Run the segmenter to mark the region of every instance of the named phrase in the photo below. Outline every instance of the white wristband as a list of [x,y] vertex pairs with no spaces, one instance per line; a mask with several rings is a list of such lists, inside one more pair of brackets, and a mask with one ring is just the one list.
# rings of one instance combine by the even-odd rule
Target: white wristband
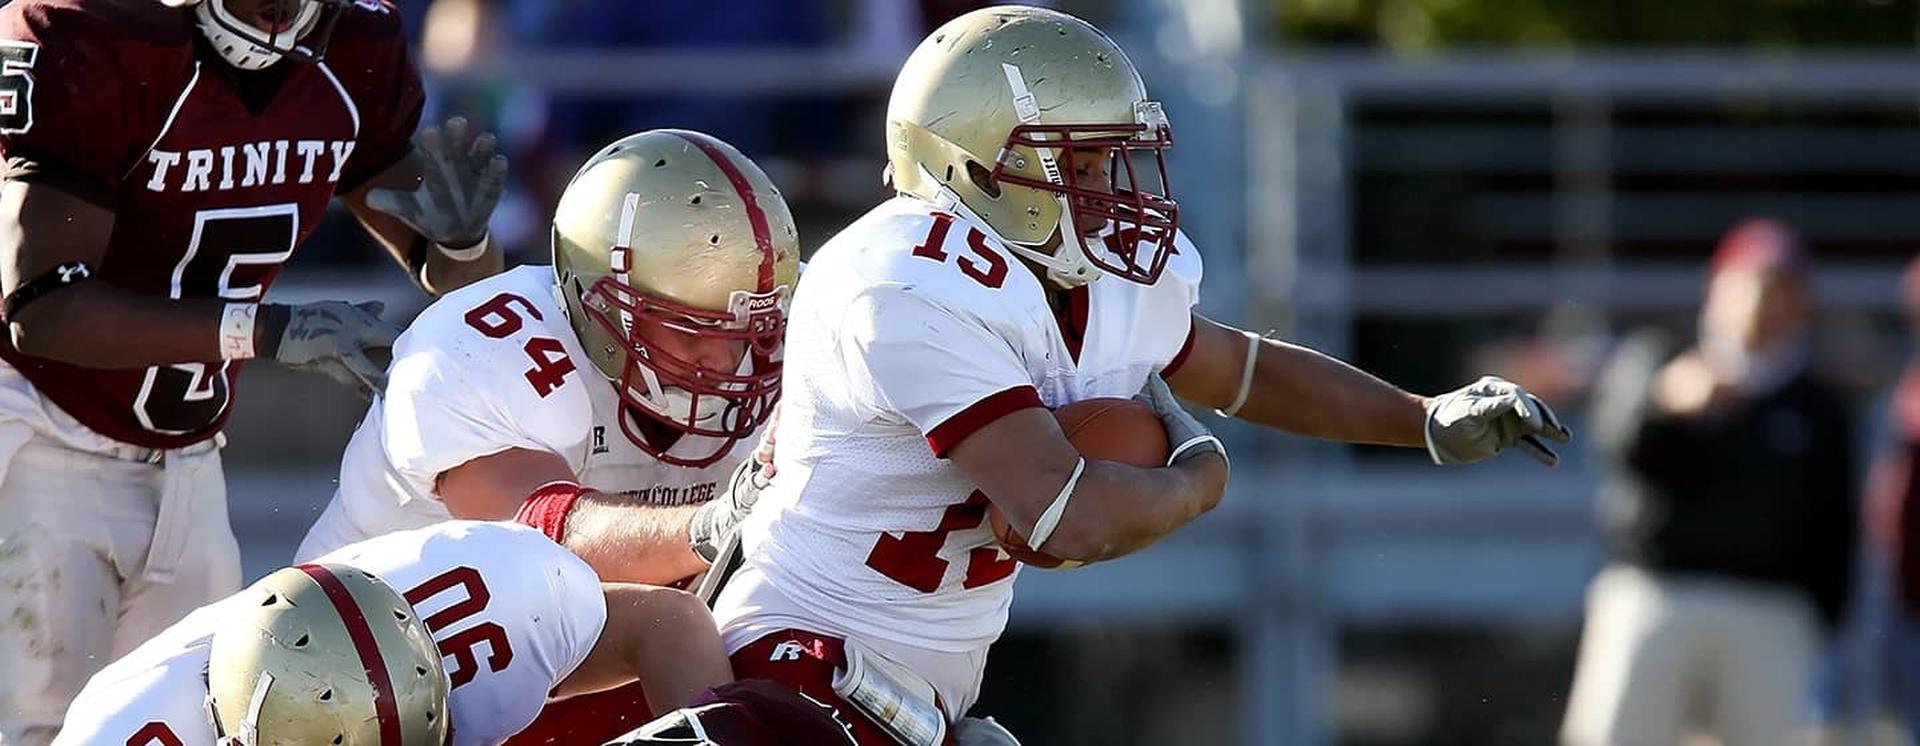
[[491,241],[490,230],[477,242],[470,247],[456,249],[436,242],[433,247],[441,254],[454,261],[461,262],[470,262],[482,258],[488,251]]
[[1252,380],[1257,358],[1259,343],[1263,337],[1250,332],[1243,332],[1247,339],[1248,346],[1238,392],[1233,402],[1228,406],[1215,412],[1222,417],[1233,417],[1246,403],[1250,396]]
[[1086,466],[1086,461],[1084,457],[1078,459],[1071,475],[1055,498],[1036,522],[1032,535],[1028,540],[1028,547],[1038,550],[1055,530],[1062,518],[1070,498]]
[[222,360],[242,360],[256,357],[255,325],[259,309],[258,304],[248,303],[228,303],[224,308],[220,328],[220,351]]

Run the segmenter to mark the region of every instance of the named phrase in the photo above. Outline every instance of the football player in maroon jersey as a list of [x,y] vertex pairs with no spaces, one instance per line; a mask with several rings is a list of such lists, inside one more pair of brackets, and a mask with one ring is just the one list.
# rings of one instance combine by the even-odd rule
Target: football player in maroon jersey
[[370,303],[263,304],[265,291],[336,195],[429,293],[447,290],[497,272],[502,262],[487,237],[486,221],[499,197],[507,168],[490,135],[476,135],[458,118],[412,139],[422,111],[422,87],[394,9],[381,0],[18,0],[0,7],[0,302],[8,333],[0,339],[0,621],[0,745],[50,742],[69,699],[95,670],[198,606],[236,591],[241,577],[217,452],[236,377],[245,359],[259,357],[377,389],[384,369],[375,359],[399,331]]

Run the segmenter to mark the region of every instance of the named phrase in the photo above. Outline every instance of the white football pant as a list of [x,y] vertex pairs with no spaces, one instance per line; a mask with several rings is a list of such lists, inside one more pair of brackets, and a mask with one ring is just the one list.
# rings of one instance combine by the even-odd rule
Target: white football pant
[[216,438],[181,449],[158,452],[117,443],[87,429],[40,397],[15,370],[0,362],[0,746],[40,746],[52,742],[70,702],[92,674],[200,606],[238,591],[241,579],[238,546],[228,520],[225,488]]

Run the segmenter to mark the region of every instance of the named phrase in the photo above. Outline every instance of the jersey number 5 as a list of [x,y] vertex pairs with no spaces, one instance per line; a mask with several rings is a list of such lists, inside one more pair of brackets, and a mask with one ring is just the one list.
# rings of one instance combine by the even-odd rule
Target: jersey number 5
[[34,81],[29,71],[34,65],[39,48],[37,44],[18,41],[0,41],[0,134],[16,134],[28,132],[33,125],[32,100]]
[[505,629],[497,622],[485,621],[442,638],[440,632],[483,611],[492,599],[480,573],[472,567],[459,566],[426,581],[403,594],[404,599],[416,609],[425,601],[459,586],[466,597],[426,617],[423,623],[437,639],[438,650],[443,657],[452,659],[447,671],[453,689],[475,680],[480,664],[475,650],[482,643],[488,644],[489,653],[486,663],[490,671],[500,672],[510,665],[513,655]]
[[[469,311],[464,318],[468,325],[489,338],[502,339],[521,331],[525,320],[513,309],[516,305],[536,320],[542,320],[543,316],[532,303],[522,296],[510,293],[502,293]],[[575,371],[576,367],[559,340],[549,337],[533,336],[523,345],[523,349],[535,365],[523,374],[539,396],[545,398],[565,382],[565,376]]]

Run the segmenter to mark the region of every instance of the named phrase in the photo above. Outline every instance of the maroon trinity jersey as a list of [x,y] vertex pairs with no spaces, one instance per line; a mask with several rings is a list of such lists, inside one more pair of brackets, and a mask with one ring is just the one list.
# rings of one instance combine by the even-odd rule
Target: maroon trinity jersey
[[[116,218],[108,249],[90,282],[108,282],[128,291],[167,297],[259,301],[297,245],[313,230],[333,195],[350,191],[406,156],[423,105],[420,78],[408,55],[398,14],[381,0],[356,0],[338,23],[322,64],[285,61],[266,71],[247,74],[230,67],[200,40],[190,9],[170,9],[155,0],[16,0],[0,8],[0,178],[48,183],[112,210]],[[153,448],[177,448],[212,437],[227,419],[240,363],[215,360],[128,370],[90,369],[23,355],[0,334],[0,358],[21,371],[47,398],[90,428],[122,442]],[[274,91],[268,77],[283,77]]]

